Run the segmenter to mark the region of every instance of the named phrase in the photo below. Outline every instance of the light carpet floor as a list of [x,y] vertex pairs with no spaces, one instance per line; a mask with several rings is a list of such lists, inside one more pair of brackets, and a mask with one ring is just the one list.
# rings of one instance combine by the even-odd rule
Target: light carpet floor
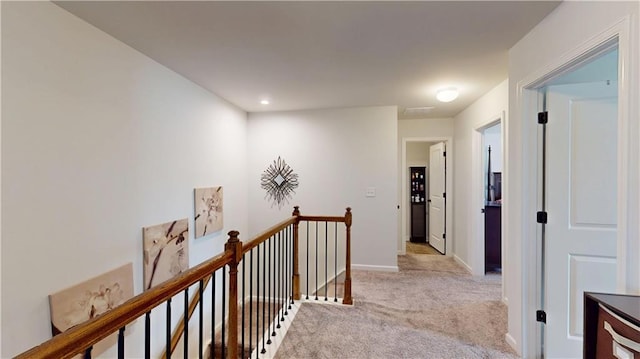
[[400,272],[394,273],[387,272],[353,271],[353,306],[333,306],[310,303],[302,304],[292,325],[275,357],[278,358],[506,358],[518,358],[504,340],[507,324],[506,308],[500,299],[501,287],[499,274],[482,277],[473,277],[450,258],[442,256],[407,254],[399,257]]

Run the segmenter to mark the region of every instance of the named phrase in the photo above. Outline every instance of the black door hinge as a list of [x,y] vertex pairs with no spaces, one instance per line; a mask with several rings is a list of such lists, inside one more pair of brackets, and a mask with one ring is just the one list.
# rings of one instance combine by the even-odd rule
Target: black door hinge
[[446,199],[446,193],[443,193],[442,197]]
[[542,112],[539,112],[538,115],[538,124],[547,124],[548,122],[548,112],[546,111]]
[[443,233],[442,236],[443,239],[446,239],[446,233]]
[[543,211],[539,211],[538,213],[537,211],[537,223],[544,224],[548,223],[547,222],[547,212]]
[[446,151],[443,151],[443,157],[446,157]]
[[546,324],[546,312],[542,310],[537,310],[536,313],[536,320],[537,322],[541,322]]

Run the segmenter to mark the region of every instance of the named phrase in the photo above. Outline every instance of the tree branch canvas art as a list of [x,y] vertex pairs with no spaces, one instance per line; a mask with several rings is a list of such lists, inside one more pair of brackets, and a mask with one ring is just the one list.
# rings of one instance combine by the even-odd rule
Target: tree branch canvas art
[[143,228],[144,262],[144,289],[147,290],[158,284],[167,280],[189,268],[188,237],[188,219],[185,218],[180,220]]
[[194,220],[195,224],[195,234],[194,238],[199,238],[211,233],[219,231],[223,229],[223,191],[221,186],[217,187],[203,188],[197,188],[194,190],[195,216]]
[[298,174],[295,174],[289,165],[279,156],[263,173],[261,176],[261,186],[266,192],[265,198],[272,203],[272,207],[277,204],[279,209],[291,198],[299,184],[298,181]]
[[[58,292],[49,296],[52,334],[57,335],[77,325],[87,321],[116,307],[133,297],[133,271],[132,262],[123,266]],[[93,347],[92,354],[99,355],[116,343],[117,333],[104,339]]]

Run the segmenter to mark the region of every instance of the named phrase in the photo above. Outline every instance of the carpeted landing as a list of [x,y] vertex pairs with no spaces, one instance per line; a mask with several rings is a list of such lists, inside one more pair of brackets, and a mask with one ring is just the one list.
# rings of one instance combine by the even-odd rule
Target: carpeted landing
[[352,289],[354,301],[354,306],[340,306],[303,303],[300,308],[275,357],[284,359],[291,358],[518,358],[504,340],[507,325],[506,306],[500,301],[501,291],[500,275],[473,277],[449,257],[428,255],[407,254],[399,257],[400,272],[353,271]]

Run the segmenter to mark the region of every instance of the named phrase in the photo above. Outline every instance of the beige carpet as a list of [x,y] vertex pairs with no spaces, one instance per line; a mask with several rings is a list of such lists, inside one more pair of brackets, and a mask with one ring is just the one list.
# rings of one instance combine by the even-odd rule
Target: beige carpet
[[473,277],[450,258],[443,256],[434,256],[409,254],[399,257],[400,273],[353,271],[353,288],[354,306],[332,306],[309,303],[302,304],[296,317],[277,354],[277,358],[491,358],[516,358],[515,354],[504,341],[506,329],[506,308],[500,300],[501,285],[499,275]]

